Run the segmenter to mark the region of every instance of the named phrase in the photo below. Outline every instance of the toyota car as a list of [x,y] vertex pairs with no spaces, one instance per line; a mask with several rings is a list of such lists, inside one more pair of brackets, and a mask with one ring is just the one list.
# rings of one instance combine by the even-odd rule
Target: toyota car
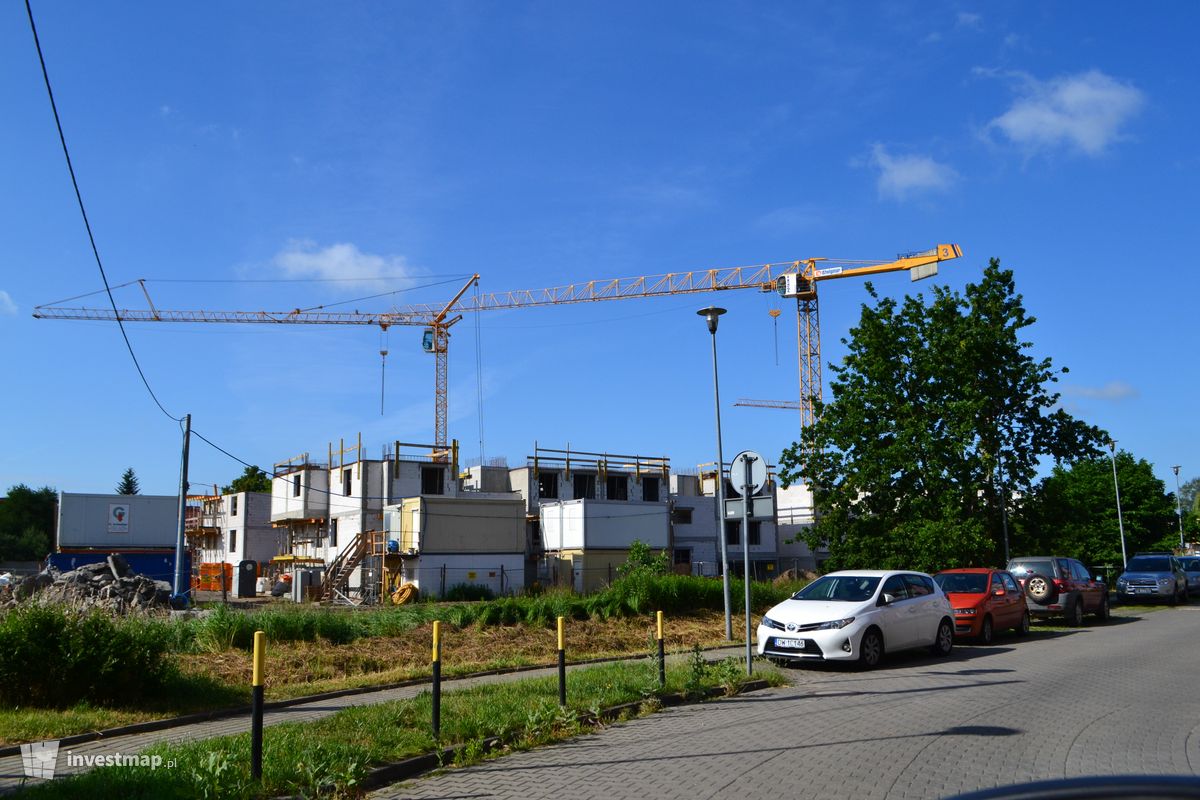
[[925,646],[938,655],[948,655],[953,647],[954,627],[952,611],[947,597],[930,576],[922,573],[902,571],[854,570],[830,573],[817,579],[785,601],[771,608],[763,618],[757,630],[758,653],[779,662],[827,661],[852,661],[868,668],[876,666],[886,653]]

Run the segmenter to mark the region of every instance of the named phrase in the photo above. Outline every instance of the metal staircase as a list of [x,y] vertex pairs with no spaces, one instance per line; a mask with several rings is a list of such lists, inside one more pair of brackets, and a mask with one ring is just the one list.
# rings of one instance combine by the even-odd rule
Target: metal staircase
[[344,549],[326,568],[320,599],[320,603],[342,603],[357,605],[362,604],[362,598],[350,598],[348,584],[351,575],[361,564],[365,557],[372,553],[380,531],[367,531],[355,535],[349,546]]

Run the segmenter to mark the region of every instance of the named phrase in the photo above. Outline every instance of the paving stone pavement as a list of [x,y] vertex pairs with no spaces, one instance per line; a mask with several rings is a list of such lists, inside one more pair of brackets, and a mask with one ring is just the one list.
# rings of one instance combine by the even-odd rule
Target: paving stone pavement
[[896,654],[878,671],[862,673],[829,666],[791,671],[796,685],[703,705],[675,708],[552,747],[504,756],[474,767],[448,771],[374,792],[374,800],[409,798],[617,799],[624,798],[840,798],[900,800],[938,798],[987,787],[1062,777],[1126,774],[1200,774],[1200,694],[1194,685],[1195,665],[1200,658],[1200,609],[1189,607],[1122,618],[1111,624],[1058,633],[1044,632],[1024,640],[1004,635],[991,647],[957,647],[949,659],[939,660],[924,653]]
[[[133,754],[153,745],[165,742],[179,742],[247,732],[250,728],[250,714],[155,731],[111,737],[61,748],[56,775],[61,776],[86,771],[87,767],[68,767],[65,756],[68,752],[82,756]],[[264,715],[264,726],[268,727],[279,723],[313,721],[351,707],[374,704],[413,697],[429,688],[429,683],[311,702],[267,711]],[[509,682],[557,674],[557,667],[494,675],[443,680],[443,690],[448,692],[485,683]],[[25,781],[20,755],[0,757],[0,795],[21,786]],[[706,658],[716,659],[745,652],[735,647],[706,652]],[[567,667],[569,671],[589,667],[586,663]],[[668,656],[668,661],[686,658],[682,653]]]

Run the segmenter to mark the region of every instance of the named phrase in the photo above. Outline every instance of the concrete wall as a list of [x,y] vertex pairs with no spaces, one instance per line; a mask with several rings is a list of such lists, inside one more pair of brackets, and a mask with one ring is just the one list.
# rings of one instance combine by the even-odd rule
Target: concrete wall
[[509,494],[496,497],[447,497],[423,496],[406,499],[403,503],[388,507],[386,517],[388,539],[397,539],[402,553],[414,550],[423,553],[455,553],[462,554],[525,553],[525,516],[523,501]]
[[441,491],[435,494],[443,496],[454,496],[458,494],[458,477],[452,474],[452,464],[448,462],[435,462],[428,460],[389,460],[385,462],[386,468],[386,489],[385,496],[388,504],[400,503],[405,498],[414,497],[422,494],[423,484],[422,475],[424,469],[431,468],[441,470]]
[[556,502],[544,502],[539,506],[540,526],[543,549],[547,551],[578,549],[627,549],[635,539],[657,549],[667,548],[669,540],[668,504],[587,500],[568,500]]
[[[798,540],[804,531],[812,525],[814,518],[813,513],[812,494],[807,485],[797,484],[777,491],[777,517],[779,524],[779,553],[780,569],[817,570],[822,562],[829,556],[826,548],[819,548],[814,553],[805,542]],[[789,544],[788,539],[797,539]]]
[[[243,560],[268,561],[279,553],[280,534],[270,526],[271,495],[264,493],[242,493],[223,494],[220,503],[220,518],[217,524],[221,528],[222,551],[219,560],[235,565]],[[229,549],[231,531],[237,531],[236,551]],[[209,560],[206,549],[205,560]]]
[[404,558],[401,571],[404,581],[415,583],[422,597],[440,597],[444,588],[448,590],[457,584],[472,584],[486,586],[498,595],[520,592],[525,584],[523,553],[495,553],[483,554],[474,553],[470,554],[424,554],[417,558]]
[[69,548],[92,548],[108,550],[119,550],[123,548],[175,548],[178,532],[178,496],[96,494],[80,494],[60,492],[56,532],[56,549]]
[[[314,519],[327,519],[329,511],[329,472],[325,467],[310,466],[274,477],[272,483],[271,520],[276,521]],[[295,494],[295,480],[298,475],[300,482],[299,495]]]

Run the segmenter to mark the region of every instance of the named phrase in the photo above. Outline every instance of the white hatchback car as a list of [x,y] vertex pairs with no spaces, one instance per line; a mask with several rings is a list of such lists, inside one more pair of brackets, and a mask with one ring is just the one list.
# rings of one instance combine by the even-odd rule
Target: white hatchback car
[[925,646],[938,655],[947,655],[953,647],[954,627],[952,609],[944,593],[928,574],[905,571],[852,570],[831,573],[821,577],[767,612],[757,629],[758,653],[769,658],[788,661],[819,660],[855,660],[867,668],[877,665],[884,653]]

